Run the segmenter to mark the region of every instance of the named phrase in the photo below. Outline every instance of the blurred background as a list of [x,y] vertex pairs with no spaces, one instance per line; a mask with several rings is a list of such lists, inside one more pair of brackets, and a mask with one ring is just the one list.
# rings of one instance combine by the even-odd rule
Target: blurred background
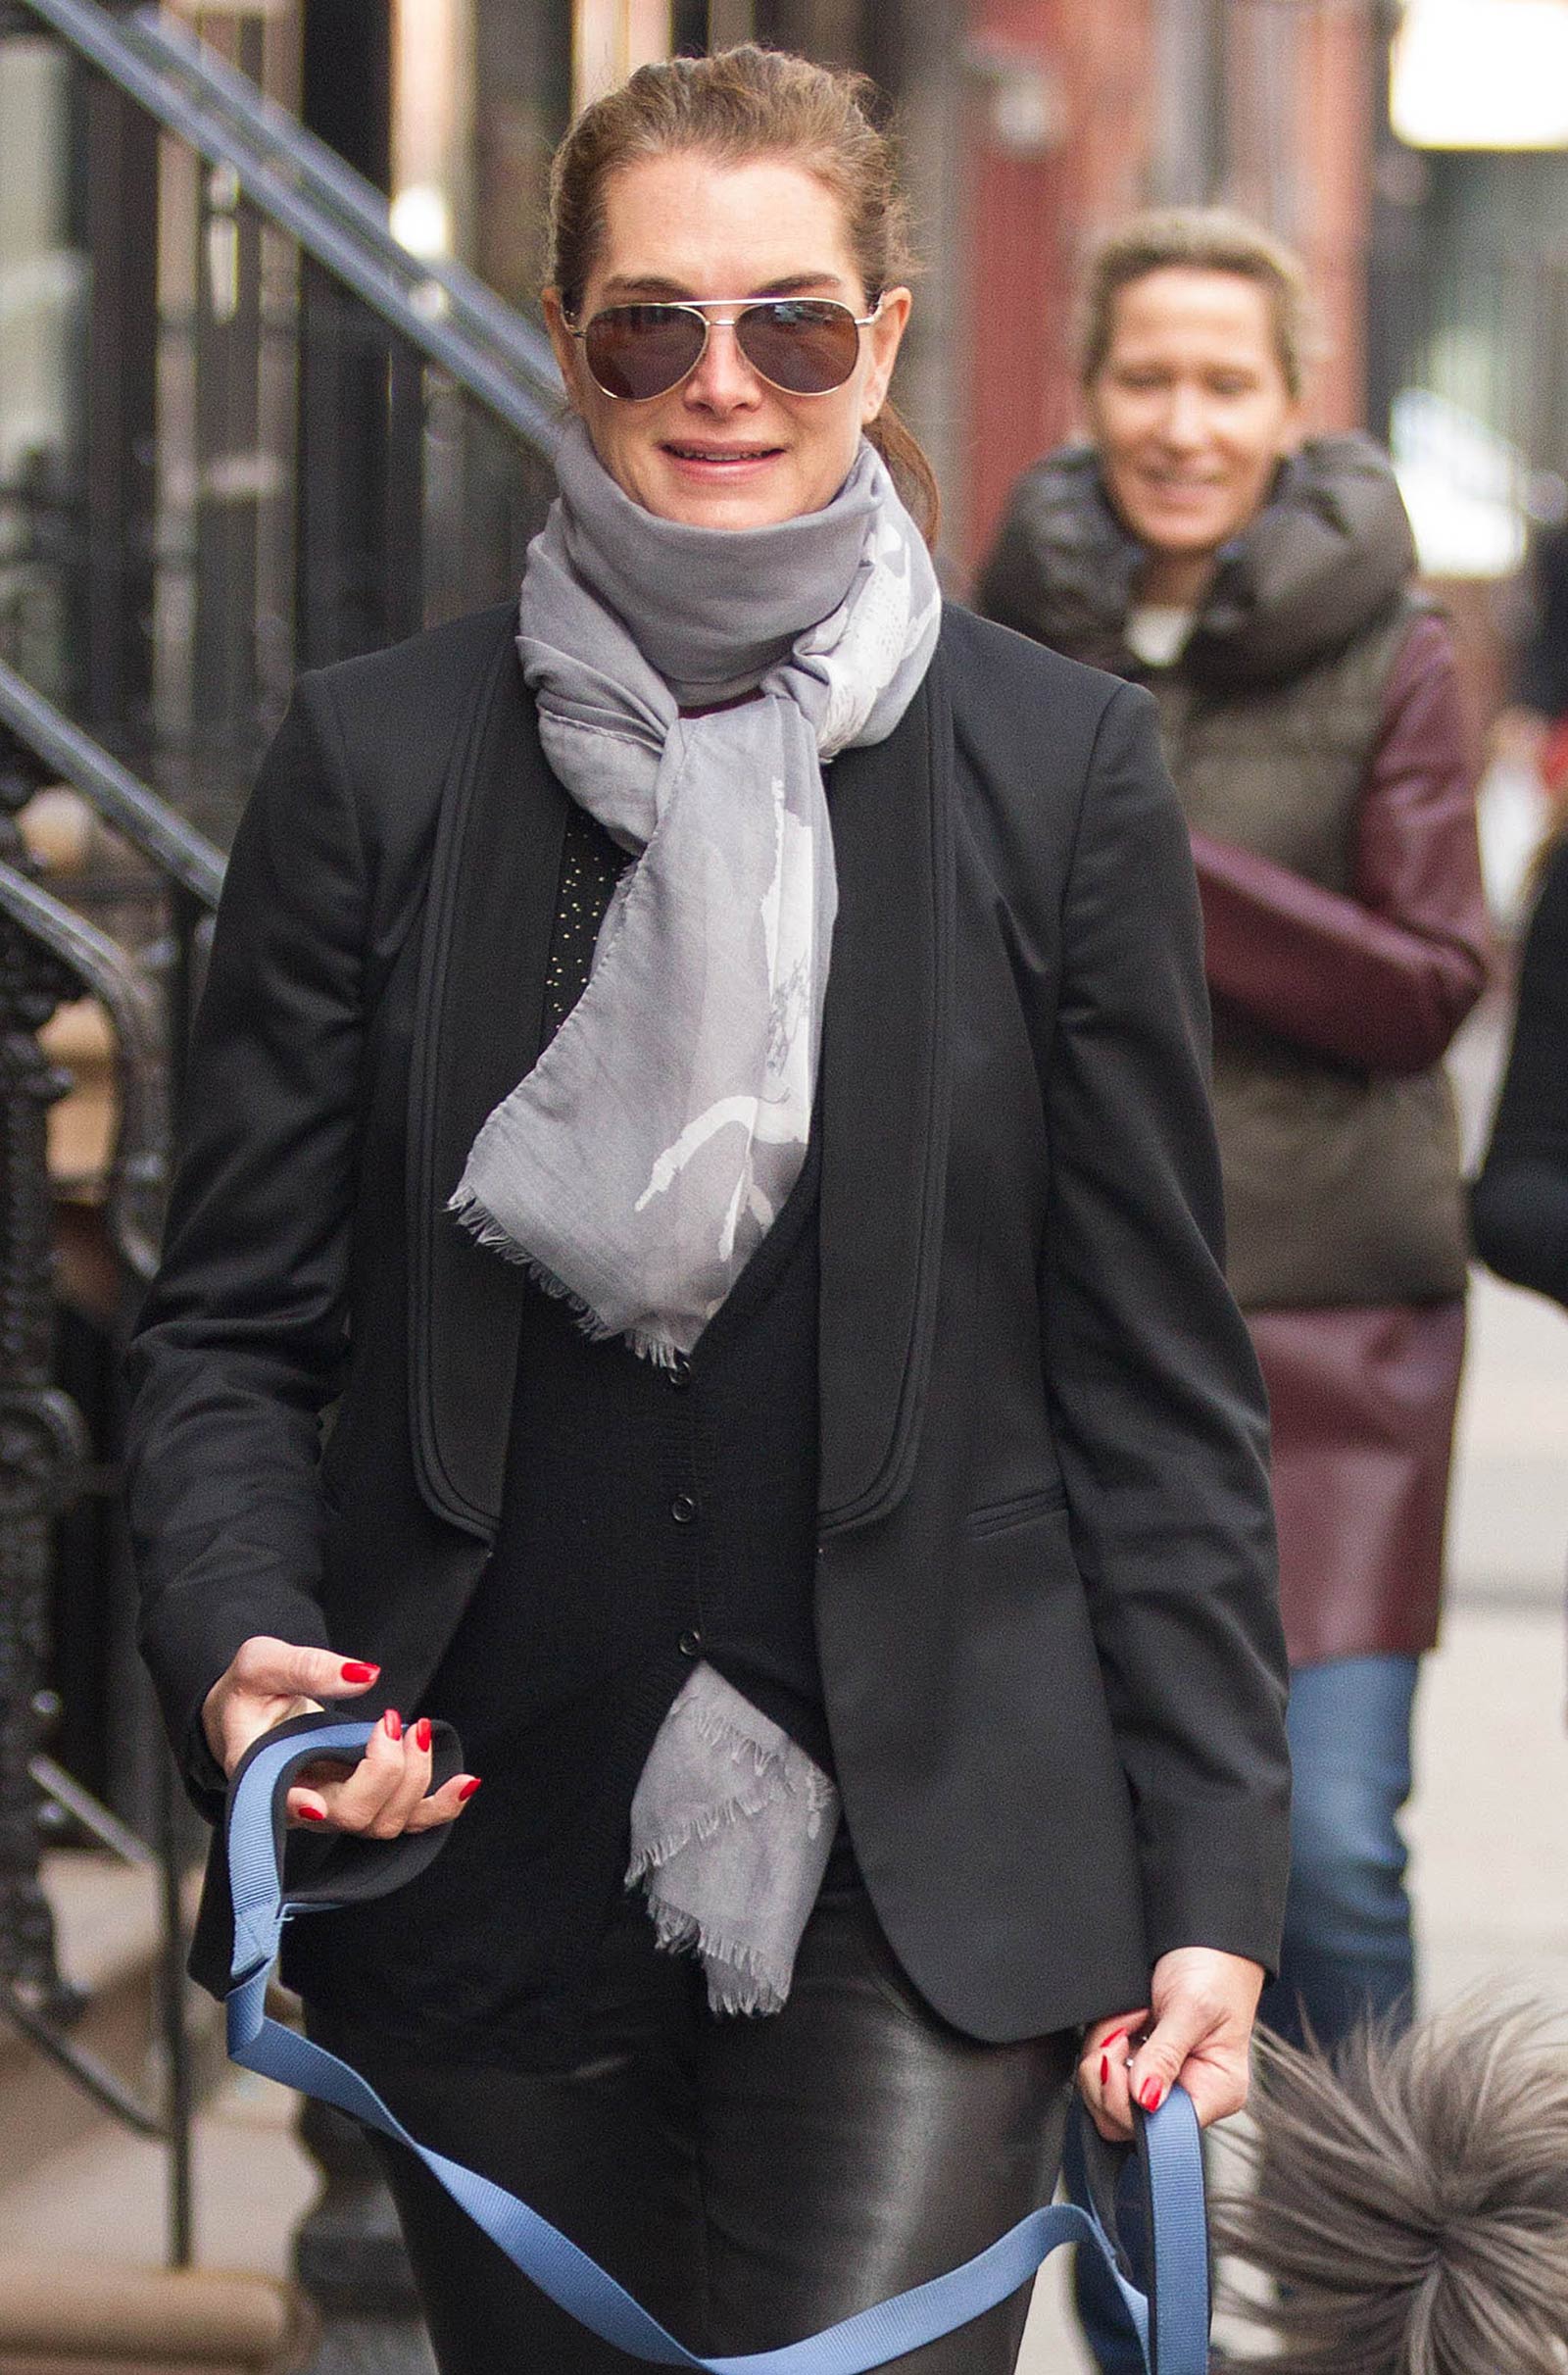
[[[234,817],[296,673],[508,593],[547,502],[555,377],[533,312],[549,154],[575,108],[645,60],[754,37],[868,72],[901,125],[924,266],[900,396],[942,479],[946,579],[961,596],[1018,471],[1073,429],[1072,281],[1088,241],[1141,203],[1225,199],[1257,217],[1304,253],[1328,323],[1314,425],[1366,427],[1392,447],[1423,561],[1459,637],[1491,898],[1506,942],[1548,814],[1515,692],[1538,617],[1532,554],[1568,516],[1568,0],[277,0],[130,11],[88,0],[0,0],[0,2375],[106,2366],[424,2366],[380,2196],[329,2118],[296,2139],[291,2105],[221,2080],[213,2025],[177,1986],[177,1905],[196,1841],[173,1797],[134,1650],[117,1490],[119,1343],[153,1254],[184,1026]],[[1559,1311],[1480,1280],[1455,1490],[1453,1614],[1424,1686],[1414,1842],[1429,1994],[1520,1984],[1568,2006],[1560,1580],[1568,1530],[1568,1345]],[[1507,970],[1453,1056],[1472,1148],[1482,1143],[1507,1024]],[[1031,2365],[1075,2363],[1044,2292]]]

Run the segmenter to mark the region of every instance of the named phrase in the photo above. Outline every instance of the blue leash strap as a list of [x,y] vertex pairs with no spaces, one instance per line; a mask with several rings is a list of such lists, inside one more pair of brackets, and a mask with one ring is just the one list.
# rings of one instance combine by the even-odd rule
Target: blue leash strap
[[[1137,2332],[1149,2375],[1207,2375],[1208,2323],[1207,2240],[1199,2129],[1191,2101],[1179,2087],[1153,2116],[1139,2115],[1138,2150],[1147,2184],[1155,2279],[1150,2300],[1125,2275],[1109,2233],[1097,2212],[1063,2202],[1039,2208],[965,2264],[793,2345],[739,2356],[702,2357],[683,2347],[588,2255],[516,2197],[410,2136],[373,2089],[347,2062],[266,2015],[266,1991],[288,1917],[392,1892],[425,1866],[446,1837],[442,1829],[385,1844],[334,1835],[310,1881],[284,1892],[285,1792],[300,1766],[322,1756],[357,1761],[374,1724],[311,1716],[280,1726],[256,1743],[233,1775],[227,1810],[227,1846],[235,1933],[232,1984],[227,2000],[227,2049],[235,2063],[322,2101],[412,2151],[476,2223],[543,2293],[594,2334],[636,2359],[716,2375],[866,2375],[971,2321],[1026,2284],[1053,2250],[1068,2240],[1092,2244],[1106,2259]],[[456,1745],[446,1727],[438,1727],[437,1775],[445,1761],[456,1771]],[[310,1852],[327,1844],[306,1833]]]

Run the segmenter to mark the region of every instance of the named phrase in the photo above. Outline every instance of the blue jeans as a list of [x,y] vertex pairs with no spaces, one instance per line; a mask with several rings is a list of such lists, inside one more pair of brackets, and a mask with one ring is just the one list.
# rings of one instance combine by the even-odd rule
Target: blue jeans
[[1292,1831],[1292,1867],[1279,1979],[1265,1991],[1259,2017],[1281,2035],[1299,2043],[1305,2023],[1324,2046],[1336,2045],[1361,2015],[1407,2020],[1415,1988],[1411,1913],[1404,1881],[1407,1854],[1396,1820],[1411,1788],[1411,1718],[1419,1662],[1411,1656],[1366,1656],[1303,1667],[1293,1673],[1288,1722],[1295,1780]]
[[[1418,1661],[1414,1657],[1378,1655],[1328,1661],[1293,1672],[1288,1720],[1294,1774],[1291,1873],[1279,1978],[1263,1992],[1259,2019],[1292,2042],[1301,2042],[1304,2022],[1325,2047],[1337,2043],[1362,2014],[1398,2021],[1410,2015],[1414,1979],[1410,1906],[1404,1884],[1406,1851],[1396,1820],[1411,1788],[1410,1733]],[[1102,2375],[1143,2375],[1143,2362],[1118,2298],[1096,2258],[1079,2252],[1076,2295],[1080,2321]]]

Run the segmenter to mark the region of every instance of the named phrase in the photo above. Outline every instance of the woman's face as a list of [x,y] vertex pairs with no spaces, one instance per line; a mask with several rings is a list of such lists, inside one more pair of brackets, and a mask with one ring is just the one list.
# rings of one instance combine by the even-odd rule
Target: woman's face
[[1154,270],[1116,291],[1108,354],[1088,390],[1090,418],[1108,493],[1130,531],[1157,556],[1195,561],[1212,556],[1250,520],[1268,495],[1278,463],[1299,443],[1302,420],[1280,359],[1270,295],[1256,282],[1233,272],[1174,267]]
[[[626,494],[661,519],[731,530],[771,524],[823,508],[832,500],[853,466],[862,429],[881,409],[909,308],[908,290],[885,291],[878,321],[859,333],[859,359],[846,385],[819,396],[781,392],[760,376],[742,354],[726,317],[713,323],[702,360],[681,384],[646,402],[610,398],[594,382],[563,318],[558,291],[545,292],[547,320],[571,401],[585,421],[599,458]],[[603,244],[581,301],[578,327],[604,307],[624,303],[782,295],[835,299],[861,318],[871,310],[847,242],[839,202],[826,185],[802,167],[773,157],[729,165],[699,154],[676,153],[621,168],[605,182]]]

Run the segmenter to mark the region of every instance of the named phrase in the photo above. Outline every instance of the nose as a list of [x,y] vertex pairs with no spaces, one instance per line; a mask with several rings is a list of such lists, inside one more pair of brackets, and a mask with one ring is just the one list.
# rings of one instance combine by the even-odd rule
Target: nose
[[758,403],[762,387],[757,373],[742,353],[733,321],[710,320],[706,351],[682,387],[685,402],[716,413],[726,413]]
[[1206,441],[1207,431],[1206,412],[1200,391],[1190,384],[1179,382],[1170,392],[1161,428],[1165,444],[1183,451],[1191,451],[1200,447]]

